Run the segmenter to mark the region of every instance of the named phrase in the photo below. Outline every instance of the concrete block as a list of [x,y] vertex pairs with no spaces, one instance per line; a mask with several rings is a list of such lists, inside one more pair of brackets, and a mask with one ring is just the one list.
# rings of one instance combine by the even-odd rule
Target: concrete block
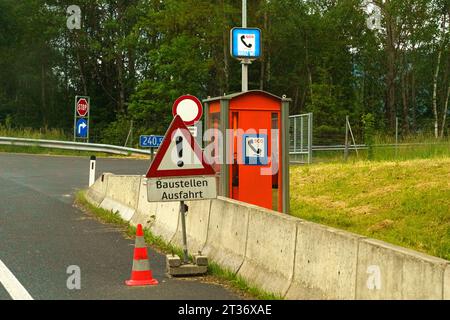
[[304,221],[299,221],[297,228],[296,255],[295,261],[293,282],[286,296],[287,299],[309,300],[322,300],[326,299],[341,300],[351,300],[355,298],[356,294],[356,275],[358,246],[358,242],[362,237],[346,232],[312,223]]
[[[203,250],[207,239],[209,218],[211,204],[211,200],[204,200],[202,201],[196,201],[186,202],[189,208],[186,217],[186,223],[187,241],[188,249],[191,253],[195,253]],[[179,218],[178,226],[176,234],[172,242],[179,247],[183,246],[181,223],[181,218]],[[179,208],[179,202],[178,205]]]
[[372,300],[387,299],[398,300],[423,300],[434,299],[439,300],[443,299],[443,294],[444,272],[447,265],[447,261],[416,252],[415,251],[392,245],[376,240],[366,239],[360,241],[359,245],[357,279],[357,299]]
[[120,176],[112,175],[108,177],[108,182],[107,186],[106,197],[114,200],[130,208],[137,209],[141,180],[141,176]]
[[194,264],[198,266],[208,266],[208,257],[200,254],[194,254],[193,256],[194,260]]
[[169,267],[168,271],[169,275],[176,277],[191,276],[196,276],[205,275],[207,272],[207,267],[205,266],[199,266],[191,264],[186,264],[188,265],[182,265],[179,267]]
[[177,255],[171,255],[171,254],[166,256],[167,267],[169,268],[172,267],[180,267],[181,265],[181,258]]
[[249,218],[247,242],[247,247],[244,262],[238,273],[252,284],[256,285],[266,291],[283,296],[285,295],[291,284],[293,277],[295,250],[298,219],[268,210],[246,204],[242,204],[250,209],[249,214]]
[[156,222],[156,218],[158,203],[148,203],[147,198],[146,179],[142,176],[140,183],[138,202],[137,206],[136,211],[131,221],[132,225],[142,224],[146,228],[151,229],[153,233],[155,233],[152,228]]
[[99,206],[104,199],[106,195],[107,186],[108,178],[113,174],[109,173],[104,173],[100,178],[95,181],[94,185],[93,185],[88,189],[86,193],[86,197],[89,202],[94,205]]
[[159,236],[167,242],[171,242],[177,230],[179,213],[179,203],[176,202],[172,203],[150,203],[147,199],[147,189],[146,178],[141,178],[141,186],[139,191],[138,204],[136,212],[132,222],[136,224],[139,220],[145,222],[145,226],[149,228],[155,236]]
[[170,242],[172,241],[176,233],[178,228],[179,218],[179,203],[176,202],[172,203],[157,203],[157,207],[156,211],[155,220],[151,227],[152,232],[156,235],[162,237],[165,241]]
[[247,239],[247,234],[250,208],[246,206],[242,206],[240,202],[219,197],[218,199],[212,201],[208,231],[208,235],[205,247],[202,252],[206,254],[213,261],[235,273],[238,272],[244,261]]
[[106,210],[111,211],[115,213],[118,213],[122,219],[128,222],[131,221],[132,218],[135,213],[135,209],[128,207],[125,205],[117,201],[107,197],[107,198],[104,199],[100,205],[100,207]]
[[444,300],[450,300],[450,264],[448,264],[446,268],[444,279]]

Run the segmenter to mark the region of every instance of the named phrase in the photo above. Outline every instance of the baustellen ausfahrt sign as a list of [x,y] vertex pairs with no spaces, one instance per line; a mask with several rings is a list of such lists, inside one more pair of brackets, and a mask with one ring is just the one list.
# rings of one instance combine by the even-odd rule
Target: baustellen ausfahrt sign
[[203,152],[179,115],[177,115],[170,126],[156,155],[146,175],[148,179],[147,183],[148,199],[149,202],[164,202],[187,201],[202,200],[213,199],[217,197],[217,185],[215,172],[211,165],[205,161]]

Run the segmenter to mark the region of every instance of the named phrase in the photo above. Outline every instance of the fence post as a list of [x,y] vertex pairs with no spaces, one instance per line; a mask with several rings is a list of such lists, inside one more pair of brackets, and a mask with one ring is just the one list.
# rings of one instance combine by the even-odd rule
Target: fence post
[[349,156],[349,116],[346,116],[345,133],[345,143],[344,156],[344,160],[347,161]]
[[400,118],[396,117],[396,125],[395,140],[396,138],[395,147],[395,157],[397,160],[398,154],[399,138],[399,119]]
[[313,160],[313,113],[310,113],[308,119],[308,148],[309,146],[308,155],[308,164],[312,164]]

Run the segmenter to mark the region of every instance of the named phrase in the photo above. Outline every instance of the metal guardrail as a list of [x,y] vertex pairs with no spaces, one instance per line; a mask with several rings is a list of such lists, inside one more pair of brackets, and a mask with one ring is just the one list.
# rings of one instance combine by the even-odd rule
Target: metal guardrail
[[[123,155],[135,154],[142,155],[152,155],[150,150],[137,149],[111,145],[85,143],[66,141],[48,140],[44,140],[24,138],[0,137],[0,145],[24,146],[61,149],[70,150],[106,153],[112,154]],[[389,144],[379,144],[373,146],[376,148],[398,148],[410,146],[436,145],[447,144],[449,143],[434,142],[436,143],[411,143]],[[345,145],[331,145],[327,146],[313,146],[311,151],[344,151],[346,147]],[[365,144],[359,145],[348,145],[349,150],[364,150],[368,148]],[[291,149],[289,154],[291,155],[303,154],[301,152],[297,152]]]
[[42,140],[23,138],[0,137],[0,145],[21,146],[25,146],[71,150],[92,152],[96,152],[120,155],[138,154],[139,155],[151,155],[150,150],[146,150],[123,147],[103,144],[97,144],[74,142],[66,141],[46,140]]

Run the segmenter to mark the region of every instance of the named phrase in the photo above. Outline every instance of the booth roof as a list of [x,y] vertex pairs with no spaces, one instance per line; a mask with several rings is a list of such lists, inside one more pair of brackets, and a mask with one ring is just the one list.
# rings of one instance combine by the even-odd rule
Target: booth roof
[[258,93],[259,94],[263,94],[279,101],[290,101],[290,99],[284,97],[282,98],[280,97],[265,91],[259,90],[251,90],[247,92],[241,92],[212,98],[210,97],[202,101],[205,103],[214,102],[214,101],[223,100],[231,100],[240,96]]

